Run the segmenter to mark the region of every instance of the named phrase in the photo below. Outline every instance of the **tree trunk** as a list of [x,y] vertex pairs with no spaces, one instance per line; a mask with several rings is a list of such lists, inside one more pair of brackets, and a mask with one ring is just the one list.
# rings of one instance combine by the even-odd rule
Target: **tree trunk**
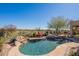
[[58,36],[59,32],[58,28],[56,28],[56,34],[55,32],[56,36]]

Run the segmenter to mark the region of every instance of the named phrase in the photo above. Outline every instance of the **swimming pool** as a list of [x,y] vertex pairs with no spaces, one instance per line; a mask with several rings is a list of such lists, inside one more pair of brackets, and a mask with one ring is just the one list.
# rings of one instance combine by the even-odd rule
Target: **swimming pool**
[[25,55],[42,55],[47,54],[52,51],[56,48],[56,46],[60,45],[57,43],[59,41],[50,41],[46,40],[42,40],[34,43],[30,42],[29,42],[25,44],[21,45],[19,49],[21,53],[23,53]]

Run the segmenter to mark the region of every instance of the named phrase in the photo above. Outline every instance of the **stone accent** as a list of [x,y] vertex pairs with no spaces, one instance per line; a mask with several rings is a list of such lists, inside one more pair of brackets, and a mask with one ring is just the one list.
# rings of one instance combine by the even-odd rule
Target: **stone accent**
[[28,37],[21,36],[17,36],[16,40],[23,43],[27,41]]

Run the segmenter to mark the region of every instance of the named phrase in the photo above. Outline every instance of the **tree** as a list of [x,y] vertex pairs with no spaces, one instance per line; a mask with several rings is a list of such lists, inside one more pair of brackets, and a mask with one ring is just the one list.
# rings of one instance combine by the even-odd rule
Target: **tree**
[[1,30],[0,28],[0,37],[5,37],[6,39],[7,40],[8,40],[15,37],[17,35],[16,26],[11,24],[9,25],[4,26]]
[[[12,40],[10,39],[12,38],[15,36],[16,30],[16,26],[14,25],[6,25],[8,26],[4,26],[4,27],[0,29],[0,55],[4,54],[2,52],[3,46],[8,40]],[[6,53],[6,52],[5,51],[5,53]]]
[[11,24],[9,25],[7,25],[3,27],[6,31],[12,32],[16,30],[16,26]]
[[56,29],[55,30],[55,34],[58,35],[60,29],[63,28],[67,27],[67,20],[62,17],[54,17],[53,19],[48,22],[48,28]]

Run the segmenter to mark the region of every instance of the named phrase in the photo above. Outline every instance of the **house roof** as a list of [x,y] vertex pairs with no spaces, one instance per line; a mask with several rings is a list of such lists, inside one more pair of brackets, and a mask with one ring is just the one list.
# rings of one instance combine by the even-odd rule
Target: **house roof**
[[75,26],[79,26],[79,20],[77,21],[70,21],[70,25]]

